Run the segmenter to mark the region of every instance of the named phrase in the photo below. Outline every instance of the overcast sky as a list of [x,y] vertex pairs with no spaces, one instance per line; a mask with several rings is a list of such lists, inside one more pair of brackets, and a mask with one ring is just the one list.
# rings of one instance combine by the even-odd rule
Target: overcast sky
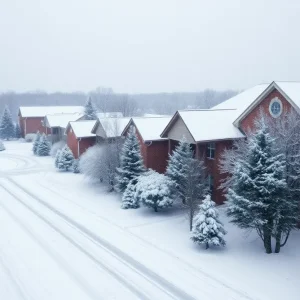
[[205,88],[226,89],[243,89],[259,83],[275,80],[300,80],[300,0],[284,0],[205,0],[38,0],[0,0],[0,91],[14,90],[19,92],[39,89],[47,91],[90,91],[98,86],[111,87],[116,92],[153,92],[198,91]]

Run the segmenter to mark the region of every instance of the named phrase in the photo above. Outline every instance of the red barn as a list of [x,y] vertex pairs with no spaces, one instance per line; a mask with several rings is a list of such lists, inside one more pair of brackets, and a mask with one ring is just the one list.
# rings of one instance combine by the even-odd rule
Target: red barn
[[95,134],[91,132],[96,122],[95,120],[79,120],[81,121],[73,122],[69,122],[65,132],[67,136],[67,144],[68,146],[71,150],[75,158],[79,158],[81,154],[83,154],[89,147],[93,146],[96,142],[96,136]]
[[171,119],[170,117],[133,117],[123,131],[122,135],[125,137],[130,127],[130,126],[134,126],[136,130],[136,133],[140,143],[141,148],[141,152],[144,162],[145,168],[150,168],[160,173],[164,173],[167,165],[168,155],[168,140],[165,138],[161,138],[160,134],[165,127]]
[[46,115],[60,114],[65,113],[82,113],[84,108],[81,106],[36,106],[34,107],[20,107],[18,113],[19,121],[22,137],[29,133],[35,133],[38,131],[46,134],[50,134],[49,128],[44,125],[44,119]]
[[173,117],[160,136],[168,139],[170,154],[177,143],[184,137],[194,148],[196,157],[203,158],[207,169],[207,173],[212,192],[212,198],[219,204],[223,203],[224,199],[223,191],[219,189],[220,184],[223,174],[220,173],[219,168],[220,156],[225,148],[231,148],[233,139],[246,138],[249,131],[254,129],[254,121],[262,114],[274,118],[280,118],[293,109],[299,112],[300,104],[300,82],[273,82],[270,84],[261,84],[249,89],[226,101],[208,110],[178,111]]

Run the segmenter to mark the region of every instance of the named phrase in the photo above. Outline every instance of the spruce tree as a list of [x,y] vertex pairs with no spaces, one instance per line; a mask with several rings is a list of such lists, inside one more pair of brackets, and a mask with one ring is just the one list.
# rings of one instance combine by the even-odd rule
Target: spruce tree
[[97,120],[97,113],[95,108],[92,102],[91,97],[89,97],[85,105],[84,110],[84,119],[87,120]]
[[41,135],[39,131],[36,133],[35,141],[34,139],[33,146],[32,150],[35,156],[36,154],[37,156],[37,151],[39,144],[41,140]]
[[195,218],[192,233],[191,239],[196,243],[201,244],[205,244],[207,250],[210,245],[220,246],[225,246],[224,236],[226,232],[223,227],[223,224],[219,221],[218,217],[218,213],[215,207],[215,202],[211,200],[210,195],[207,195],[203,202],[199,206],[199,211]]
[[15,126],[15,136],[18,140],[19,139],[22,137],[21,130],[19,123],[16,123]]
[[140,149],[140,145],[133,126],[131,126],[129,130],[128,134],[122,148],[120,159],[120,166],[117,170],[116,186],[117,190],[123,193],[126,189],[129,183],[132,179],[136,178],[145,171]]
[[62,150],[60,149],[58,149],[55,156],[55,167],[59,169],[59,165],[61,160],[61,154]]
[[186,190],[185,179],[187,178],[188,166],[190,162],[193,157],[193,152],[191,148],[189,143],[183,138],[176,147],[172,154],[169,158],[166,174],[175,184],[176,189],[177,189],[179,197],[185,205],[186,202]]
[[58,168],[61,170],[69,171],[72,167],[74,161],[74,157],[72,152],[68,146],[65,146],[62,150],[60,154],[60,158],[58,164]]
[[278,213],[280,214],[280,204],[284,199],[286,192],[285,167],[284,156],[276,151],[275,146],[275,141],[269,134],[265,125],[262,125],[260,129],[248,140],[248,147],[244,156],[237,161],[232,180],[232,187],[228,189],[227,200],[228,198],[228,206],[227,213],[232,218],[231,221],[242,229],[255,229],[263,241],[266,253],[272,253],[271,240],[274,227],[275,218]]
[[0,138],[8,140],[15,137],[15,128],[10,111],[9,110],[8,106],[5,106],[0,122]]
[[132,179],[129,183],[122,197],[122,203],[121,207],[124,209],[135,209],[140,207],[139,202],[135,196],[136,190],[136,185],[137,181],[136,179]]
[[44,133],[41,137],[37,147],[36,154],[39,156],[49,156],[50,154],[51,146],[45,134]]
[[76,173],[80,173],[79,166],[79,159],[74,159],[73,163],[72,168],[73,173],[78,174]]

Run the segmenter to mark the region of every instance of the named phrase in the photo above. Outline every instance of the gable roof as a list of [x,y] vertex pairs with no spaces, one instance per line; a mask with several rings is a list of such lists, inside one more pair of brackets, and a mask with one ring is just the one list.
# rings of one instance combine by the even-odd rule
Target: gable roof
[[92,133],[96,134],[99,126],[100,127],[102,128],[106,138],[119,137],[123,131],[126,126],[129,122],[131,118],[130,117],[118,118],[113,118],[110,117],[106,118],[99,118],[92,129]]
[[166,117],[133,117],[128,124],[122,133],[123,136],[129,127],[129,126],[133,124],[135,125],[143,140],[146,141],[153,141],[165,139],[159,135],[167,125],[171,119],[172,118],[170,116]]
[[66,128],[69,122],[72,121],[76,121],[82,117],[84,115],[80,113],[74,113],[72,114],[62,114],[46,115],[45,118],[45,122],[46,126],[51,128],[53,127],[57,127]]
[[233,123],[235,126],[239,126],[239,122],[255,107],[271,92],[275,89],[279,91],[290,103],[296,110],[300,110],[300,82],[290,82],[278,81],[274,81],[269,84],[261,84],[248,89],[241,93],[212,108],[214,109],[225,108],[232,109],[236,109],[237,113],[234,119],[233,118]]
[[260,84],[248,89],[229,99],[213,107],[212,109],[235,109],[236,111],[235,115],[233,118],[232,122],[250,106],[266,89],[270,84],[268,83],[266,84]]
[[21,106],[19,109],[19,116],[26,117],[44,117],[47,115],[59,114],[68,113],[68,114],[73,113],[83,113],[85,107],[81,106],[37,106],[25,107]]
[[241,131],[232,124],[232,120],[236,113],[236,109],[210,109],[204,110],[198,109],[200,110],[185,110],[177,111],[176,113],[168,124],[163,131],[161,135],[163,137],[167,137],[170,129],[175,123],[178,118],[181,118],[194,140],[196,142],[200,142],[217,140],[230,139],[244,138],[245,137]]
[[96,120],[82,120],[80,121],[74,122],[69,122],[65,131],[66,134],[72,127],[73,132],[77,139],[78,138],[82,138],[93,137],[97,136],[93,133],[91,131],[96,122]]

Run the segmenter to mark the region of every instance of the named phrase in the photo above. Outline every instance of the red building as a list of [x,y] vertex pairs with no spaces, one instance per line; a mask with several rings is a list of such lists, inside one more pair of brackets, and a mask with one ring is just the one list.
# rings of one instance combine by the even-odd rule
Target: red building
[[38,131],[46,134],[50,134],[49,128],[44,125],[44,119],[46,115],[50,115],[68,113],[82,113],[84,108],[81,106],[36,106],[34,107],[20,107],[18,113],[19,121],[22,137],[29,133],[35,133]]
[[212,192],[212,198],[219,204],[223,203],[224,199],[223,191],[219,189],[220,183],[224,174],[220,173],[219,168],[220,156],[225,148],[230,148],[234,139],[246,138],[249,131],[254,129],[254,121],[262,114],[274,118],[280,118],[290,111],[294,109],[298,112],[300,107],[300,82],[273,82],[270,84],[264,84],[255,86],[220,104],[211,109],[207,110],[178,111],[173,117],[160,136],[168,139],[168,150],[170,154],[175,146],[183,137],[191,144],[195,151],[195,156],[199,158],[203,158],[207,169],[207,173]]
[[171,119],[170,117],[135,117],[137,118],[132,118],[125,128],[122,134],[125,137],[131,125],[135,127],[137,136],[140,142],[141,149],[141,153],[143,158],[145,167],[150,168],[160,173],[164,173],[167,165],[168,155],[168,139],[160,137],[160,134]]
[[75,158],[79,158],[81,154],[83,154],[89,147],[93,146],[96,142],[96,136],[92,131],[93,128],[96,122],[97,121],[91,120],[79,120],[81,121],[73,122],[69,122],[68,127],[67,125],[65,133],[67,136],[67,144],[68,146],[71,150]]

